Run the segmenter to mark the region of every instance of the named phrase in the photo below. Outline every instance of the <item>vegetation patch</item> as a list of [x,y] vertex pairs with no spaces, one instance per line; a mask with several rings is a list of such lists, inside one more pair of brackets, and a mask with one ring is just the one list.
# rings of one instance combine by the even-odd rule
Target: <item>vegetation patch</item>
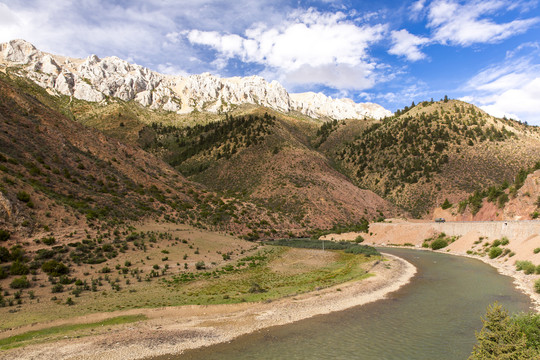
[[488,307],[485,318],[482,319],[483,327],[480,332],[476,333],[477,342],[474,346],[472,353],[468,360],[499,359],[514,359],[527,360],[538,359],[540,356],[540,315],[532,313],[524,313],[515,315],[511,317],[508,312],[500,305],[496,303]]
[[358,254],[362,254],[368,257],[371,256],[379,256],[380,254],[374,247],[366,245],[360,245],[357,243],[353,243],[345,241],[336,242],[332,241],[324,241],[305,238],[303,239],[282,239],[271,242],[268,242],[268,244],[298,248],[320,249],[333,250],[342,250],[346,253]]

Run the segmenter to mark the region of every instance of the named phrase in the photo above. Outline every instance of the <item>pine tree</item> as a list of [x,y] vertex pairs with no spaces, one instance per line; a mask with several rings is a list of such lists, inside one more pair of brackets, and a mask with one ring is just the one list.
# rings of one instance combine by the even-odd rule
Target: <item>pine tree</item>
[[533,349],[527,347],[527,338],[516,323],[512,321],[507,311],[496,302],[493,306],[488,306],[486,316],[482,321],[484,326],[481,331],[476,333],[477,342],[474,347],[469,360],[485,360],[489,359],[498,360],[529,360],[538,359],[539,354]]

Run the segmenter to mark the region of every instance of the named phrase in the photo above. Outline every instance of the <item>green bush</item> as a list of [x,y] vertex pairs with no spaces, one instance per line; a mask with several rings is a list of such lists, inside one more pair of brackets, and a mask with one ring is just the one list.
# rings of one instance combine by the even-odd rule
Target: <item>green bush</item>
[[354,243],[362,243],[364,240],[364,238],[360,235],[356,237],[354,241],[356,242]]
[[56,241],[56,239],[55,238],[51,236],[52,237],[46,237],[41,239],[42,242],[46,245],[51,245],[55,243]]
[[0,247],[0,263],[5,262],[6,262],[10,261],[11,257],[11,255],[8,249],[4,247]]
[[501,240],[501,245],[508,245],[509,243],[509,239],[507,237],[503,237]]
[[52,293],[60,293],[64,291],[64,286],[62,284],[58,283],[56,284],[52,287]]
[[23,277],[16,278],[11,282],[10,287],[14,289],[21,289],[28,288],[30,287],[30,283],[26,277],[27,276],[21,276]]
[[536,267],[532,262],[528,261],[516,261],[515,266],[516,264],[516,270],[519,271],[523,270],[525,273],[526,274],[532,274],[536,271]]
[[[530,313],[522,313],[516,315],[512,317],[512,321],[518,326],[525,335],[527,339],[527,346],[536,350],[540,350],[540,314]],[[540,282],[540,278],[535,284],[535,288],[537,292],[540,292],[540,284],[536,284]]]
[[0,241],[5,241],[9,240],[9,239],[11,235],[8,231],[4,229],[0,229]]
[[65,265],[62,263],[55,260],[50,260],[42,264],[42,270],[46,273],[52,276],[57,276],[64,275],[69,273],[69,268]]
[[13,275],[25,275],[29,273],[29,268],[23,263],[18,260],[14,262],[13,262],[10,268],[10,274]]
[[493,241],[492,246],[493,247],[499,247],[497,246],[501,245],[502,241],[498,239],[497,239]]
[[435,250],[441,249],[447,246],[448,246],[448,242],[446,239],[442,238],[438,238],[431,243],[431,247],[434,251]]
[[16,195],[17,199],[23,202],[28,203],[30,200],[30,195],[24,191],[19,191]]
[[500,256],[501,255],[503,251],[500,247],[496,246],[494,247],[492,247],[489,251],[489,255],[490,259],[493,259]]
[[200,261],[196,263],[195,266],[197,270],[202,270],[206,268],[205,265],[204,261]]
[[537,279],[534,284],[535,290],[538,293],[540,293],[540,279]]
[[449,201],[450,200],[446,199],[445,200],[441,206],[442,209],[445,210],[453,206],[452,205]]
[[535,255],[536,254],[540,252],[540,247],[539,248],[535,248],[533,251]]

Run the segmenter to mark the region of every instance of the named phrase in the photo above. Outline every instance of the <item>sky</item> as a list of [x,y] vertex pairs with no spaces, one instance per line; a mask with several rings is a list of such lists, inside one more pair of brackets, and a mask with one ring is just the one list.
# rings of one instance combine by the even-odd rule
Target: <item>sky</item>
[[277,80],[291,93],[313,91],[337,98],[347,97],[357,102],[375,102],[392,111],[425,100],[439,100],[445,96],[473,103],[495,116],[504,116],[540,126],[540,0],[448,0],[382,1],[322,0],[317,1],[259,0],[228,1],[212,0],[140,0],[123,1],[101,0],[0,0],[0,42],[23,38],[45,52],[83,58],[95,53],[98,57],[115,56],[162,73],[184,75],[207,72],[224,77],[260,75],[268,81]]

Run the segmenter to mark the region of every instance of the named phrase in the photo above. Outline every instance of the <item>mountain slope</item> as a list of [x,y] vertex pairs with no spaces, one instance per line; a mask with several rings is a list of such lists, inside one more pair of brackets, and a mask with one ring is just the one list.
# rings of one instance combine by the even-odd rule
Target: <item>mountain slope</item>
[[154,218],[246,233],[258,228],[250,222],[264,220],[278,230],[300,228],[289,221],[277,222],[277,218],[266,210],[249,203],[223,198],[188,180],[162,161],[140,149],[110,138],[95,130],[86,128],[62,115],[38,99],[47,99],[51,104],[56,101],[41,88],[33,88],[33,93],[40,96],[31,96],[26,89],[34,87],[24,79],[13,80],[0,73],[0,153],[1,189],[0,200],[0,227],[24,237],[36,232],[63,231],[62,229],[85,229],[111,227],[120,222]]
[[277,113],[270,114],[263,109],[257,109],[248,115],[226,117],[223,121],[191,128],[164,127],[156,124],[140,133],[143,148],[160,155],[193,181],[200,182],[217,191],[251,201],[310,227],[325,228],[337,223],[357,223],[363,218],[374,219],[384,215],[393,216],[399,212],[396,208],[370,191],[357,188],[343,175],[334,169],[327,158],[311,146],[311,138],[317,130],[316,125],[289,118]]
[[328,153],[359,186],[372,190],[418,216],[426,215],[433,206],[440,204],[447,198],[453,201],[461,200],[476,190],[501,183],[505,180],[510,181],[520,168],[530,166],[540,159],[540,133],[537,128],[524,125],[514,121],[494,118],[472,105],[456,100],[433,103],[425,102],[400,115],[385,120],[357,133],[356,139]]
[[372,117],[378,119],[391,114],[377,103],[357,104],[348,99],[332,99],[322,94],[305,93],[289,95],[285,89],[276,81],[269,83],[259,76],[226,78],[221,78],[208,74],[194,75],[186,77],[159,74],[141,66],[131,64],[116,57],[99,58],[94,54],[84,60],[69,58],[42,52],[23,40],[14,40],[0,45],[0,65],[20,68],[19,73],[31,79],[41,86],[57,93],[92,102],[109,102],[111,97],[127,101],[134,101],[152,109],[160,109],[181,114],[203,111],[213,113],[221,113],[230,111],[243,104],[252,104],[264,106],[283,112],[297,112],[316,118],[329,118],[336,119]]

